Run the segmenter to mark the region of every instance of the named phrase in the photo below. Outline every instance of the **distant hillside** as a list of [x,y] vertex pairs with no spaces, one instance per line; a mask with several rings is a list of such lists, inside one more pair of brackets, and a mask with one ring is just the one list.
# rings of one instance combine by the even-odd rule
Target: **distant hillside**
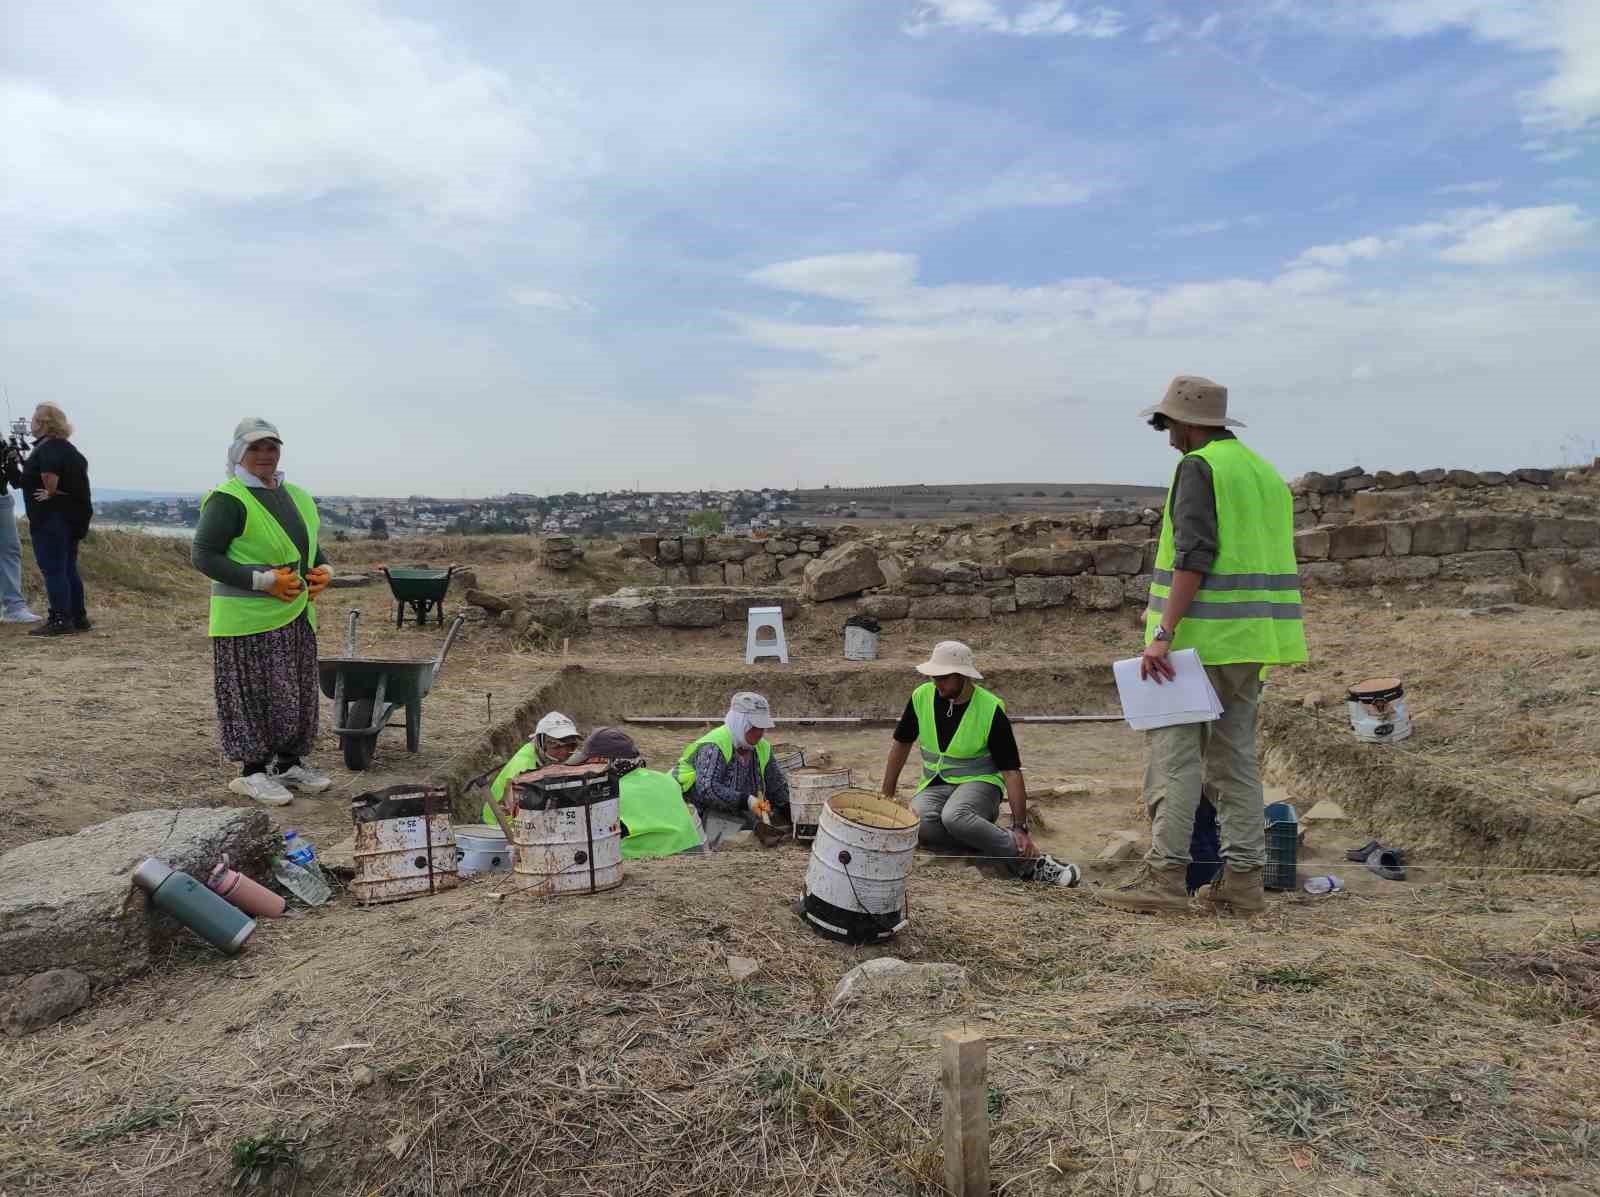
[[790,492],[798,503],[797,513],[812,515],[849,515],[860,518],[891,518],[912,519],[939,518],[953,514],[1061,513],[1100,507],[1131,506],[1159,506],[1165,496],[1165,488],[1122,484],[1043,482],[1030,483],[1012,482],[981,484],[929,484],[809,489]]

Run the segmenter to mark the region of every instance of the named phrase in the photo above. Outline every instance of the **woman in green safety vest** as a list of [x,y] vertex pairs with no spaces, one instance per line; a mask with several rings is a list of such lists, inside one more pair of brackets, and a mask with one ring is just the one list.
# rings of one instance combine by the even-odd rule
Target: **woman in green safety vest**
[[208,629],[213,645],[215,694],[219,728],[225,756],[241,764],[241,775],[228,784],[231,791],[265,804],[282,805],[291,802],[291,788],[314,793],[328,789],[331,779],[305,762],[316,740],[319,717],[318,660],[314,601],[333,577],[318,540],[320,521],[315,501],[304,489],[287,482],[279,468],[282,440],[275,426],[261,418],[246,418],[237,425],[227,455],[226,481],[205,496],[191,551],[192,565],[212,581]]
[[[543,716],[536,725],[534,736],[507,761],[490,785],[493,802],[505,803],[508,783],[520,774],[553,764],[566,763],[580,742],[577,725],[561,712],[552,711]],[[490,799],[486,800],[482,809],[482,823],[492,827],[498,826]]]
[[765,733],[776,725],[767,701],[761,694],[743,692],[734,695],[723,724],[688,744],[681,753],[677,768],[677,779],[685,796],[696,808],[705,827],[708,841],[713,846],[741,830],[754,829],[758,819],[768,826],[773,821],[788,824],[790,803],[788,783],[781,767],[775,763]]
[[703,847],[702,833],[675,777],[650,769],[633,739],[617,727],[604,727],[593,730],[569,763],[576,765],[607,761],[619,776],[619,815],[623,830],[621,850],[624,859],[663,857]]

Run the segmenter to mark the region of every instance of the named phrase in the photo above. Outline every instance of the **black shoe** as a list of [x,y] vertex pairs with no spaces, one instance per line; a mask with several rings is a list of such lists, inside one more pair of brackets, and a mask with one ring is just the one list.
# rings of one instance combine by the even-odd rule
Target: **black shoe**
[[29,636],[58,636],[72,634],[74,628],[69,620],[56,616],[51,616],[46,622],[28,632]]
[[92,629],[93,625],[86,614],[77,614],[72,621],[73,630],[79,632],[86,632]]

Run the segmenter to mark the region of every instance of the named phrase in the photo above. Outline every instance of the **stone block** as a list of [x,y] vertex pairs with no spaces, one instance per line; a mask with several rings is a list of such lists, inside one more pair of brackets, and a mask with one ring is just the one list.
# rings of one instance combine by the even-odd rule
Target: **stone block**
[[904,571],[896,557],[884,555],[879,557],[879,564],[888,586],[894,586],[903,579]]
[[642,557],[647,560],[654,561],[659,554],[660,539],[658,535],[642,534],[637,538],[637,546]]
[[1514,477],[1519,482],[1534,485],[1547,487],[1553,484],[1554,478],[1554,472],[1546,469],[1530,468],[1522,468],[1515,471]]
[[980,593],[980,587],[978,583],[972,582],[945,582],[940,585],[941,593],[957,595],[968,595]]
[[87,976],[74,969],[52,969],[29,977],[14,990],[0,1012],[0,1032],[12,1037],[19,1037],[55,1024],[88,1004],[91,996],[91,985]]
[[1416,476],[1419,484],[1433,486],[1444,482],[1447,476],[1447,471],[1440,468],[1420,470]]
[[1361,473],[1341,480],[1341,491],[1346,494],[1351,494],[1368,489],[1376,485],[1376,479],[1370,474]]
[[1092,547],[1095,574],[1116,577],[1137,575],[1142,570],[1144,555],[1142,546],[1117,543],[1102,543]]
[[661,581],[663,585],[671,587],[686,586],[693,584],[690,568],[680,564],[674,565],[663,565]]
[[719,536],[707,539],[704,543],[705,561],[710,562],[742,562],[749,558],[765,551],[765,543],[744,537]]
[[1292,491],[1305,494],[1321,494],[1336,493],[1340,488],[1340,479],[1316,472],[1308,472],[1295,481],[1291,487]]
[[777,592],[755,592],[732,596],[723,596],[721,600],[723,621],[743,625],[747,624],[748,611],[753,607],[780,607],[786,620],[794,619],[799,611],[799,601],[793,593]]
[[1316,528],[1320,522],[1318,516],[1310,511],[1293,514],[1293,527],[1296,532]]
[[1302,514],[1311,511],[1309,499],[1303,494],[1294,496],[1292,509],[1295,514]]
[[1481,485],[1478,475],[1472,471],[1457,469],[1447,471],[1445,479],[1448,484],[1462,488],[1475,488]]
[[492,613],[497,614],[511,610],[518,605],[518,600],[512,597],[493,594],[479,590],[470,590],[465,594],[465,599],[468,604]]
[[686,564],[695,565],[702,563],[705,559],[705,541],[703,537],[695,537],[685,536],[682,541],[682,559]]
[[1568,609],[1600,608],[1600,569],[1574,564],[1555,564],[1543,569],[1538,580],[1538,592],[1557,606]]
[[591,626],[597,628],[619,628],[653,626],[656,621],[656,600],[646,597],[618,596],[606,596],[591,600],[588,606],[588,617]]
[[[885,579],[876,554],[868,545],[860,542],[847,542],[805,565],[801,592],[812,601],[825,601],[848,596],[885,585]],[[802,548],[816,541],[802,541]]]
[[983,565],[980,570],[981,578],[985,581],[1000,581],[1009,578],[1009,572],[1004,565]]
[[1120,541],[1142,545],[1150,539],[1150,530],[1141,524],[1135,524],[1111,529],[1108,534],[1112,539]]
[[1313,530],[1298,533],[1295,537],[1295,549],[1297,561],[1322,561],[1327,559],[1330,551],[1331,534],[1326,530]]
[[695,628],[717,626],[724,621],[724,600],[720,595],[663,597],[656,600],[656,623],[663,627],[684,628]]
[[1418,497],[1415,492],[1401,490],[1362,492],[1352,497],[1351,510],[1357,521],[1385,520],[1391,519],[1414,506]]
[[1345,582],[1345,568],[1343,562],[1326,561],[1324,562],[1308,562],[1301,565],[1299,570],[1302,586],[1312,583],[1320,585],[1337,585]]
[[911,619],[940,620],[978,620],[990,618],[991,610],[991,599],[982,595],[962,596],[941,595],[910,600],[909,615]]
[[935,584],[905,584],[900,588],[901,592],[910,597],[926,597],[942,593],[940,586]]
[[1127,831],[1121,831],[1113,834],[1096,856],[1097,863],[1107,864],[1131,861],[1143,856],[1146,844],[1146,837]]
[[914,566],[904,574],[904,580],[908,583],[914,585],[939,585],[944,581],[942,572],[936,565],[924,563]]
[[1071,578],[1060,576],[1024,576],[1016,578],[1015,589],[1016,602],[1019,609],[1040,609],[1067,605],[1071,596]]
[[1538,549],[1561,547],[1566,544],[1564,521],[1556,518],[1534,517],[1530,522],[1529,546]]
[[1499,471],[1479,471],[1478,476],[1480,484],[1484,486],[1502,486],[1508,482],[1508,475]]
[[1439,518],[1416,521],[1413,525],[1412,553],[1419,555],[1444,556],[1458,554],[1466,550],[1467,543],[1467,526],[1465,520],[1454,518]]
[[799,550],[806,553],[817,554],[823,551],[823,545],[819,539],[812,537],[802,539],[799,543]]
[[1473,581],[1488,577],[1500,577],[1522,573],[1522,565],[1517,552],[1507,550],[1459,553],[1441,560],[1440,578],[1447,580],[1458,580]]
[[1093,566],[1093,557],[1091,552],[1080,549],[1046,548],[1021,549],[1006,557],[1005,566],[1012,576],[1034,575],[1051,577],[1068,576],[1084,573]]
[[682,541],[676,538],[658,540],[658,551],[659,559],[665,563],[677,563],[683,561],[683,550]]
[[1361,476],[1364,472],[1362,468],[1358,466],[1352,466],[1339,471],[1329,476],[1342,484],[1346,480],[1356,477]]
[[863,614],[872,616],[882,621],[891,621],[908,618],[911,601],[906,596],[881,594],[864,596],[859,603],[859,610]]
[[744,585],[768,585],[774,583],[779,577],[779,561],[770,555],[763,553],[752,557],[743,562]]
[[1388,538],[1386,526],[1381,524],[1350,524],[1330,529],[1329,559],[1334,560],[1344,560],[1354,558],[1383,556],[1387,552]]
[[1468,537],[1467,546],[1468,551],[1481,551],[1515,549],[1528,546],[1531,538],[1531,531],[1527,519],[1498,515],[1478,515],[1467,518]]
[[1081,575],[1071,580],[1074,598],[1079,606],[1092,610],[1114,610],[1121,607],[1125,598],[1124,584],[1119,576]]
[[743,587],[747,581],[744,567],[741,562],[728,561],[722,567],[725,585]]
[[1387,549],[1390,556],[1406,556],[1411,553],[1414,533],[1411,525],[1403,522],[1392,522],[1387,525]]
[[224,852],[240,871],[261,880],[268,875],[271,855],[281,843],[263,809],[184,809],[142,810],[85,828],[77,834],[29,842],[0,855],[0,990],[12,990],[30,976],[58,969],[77,970],[97,988],[143,972],[156,952],[173,937],[193,934],[147,905],[145,894],[131,884],[131,871],[144,859],[152,856],[203,881]]
[[768,554],[781,557],[793,555],[798,552],[798,543],[792,540],[778,539],[770,539],[767,543],[766,550]]
[[1437,576],[1440,571],[1440,559],[1426,556],[1403,556],[1399,557],[1376,557],[1351,559],[1345,563],[1345,580],[1352,584],[1368,584],[1401,581],[1419,581]]
[[1017,613],[1018,607],[1014,593],[1009,592],[990,596],[991,615],[1008,614]]
[[1564,537],[1565,544],[1570,547],[1585,548],[1600,545],[1600,521],[1570,518],[1563,521]]
[[779,561],[778,569],[780,576],[786,579],[793,579],[801,577],[810,563],[814,560],[809,554],[797,554]]
[[1393,490],[1408,485],[1401,474],[1385,470],[1377,470],[1374,475],[1375,484],[1379,490]]
[[1127,579],[1124,584],[1125,601],[1147,604],[1154,575],[1147,573]]
[[1531,576],[1540,577],[1545,570],[1554,565],[1561,565],[1576,562],[1578,558],[1578,551],[1570,548],[1526,549],[1520,555],[1525,572]]

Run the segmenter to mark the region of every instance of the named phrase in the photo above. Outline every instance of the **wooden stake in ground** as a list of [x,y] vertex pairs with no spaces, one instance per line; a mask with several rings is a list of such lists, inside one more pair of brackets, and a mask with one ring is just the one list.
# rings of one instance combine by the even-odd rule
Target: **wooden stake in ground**
[[942,1038],[943,1137],[944,1144],[945,1188],[955,1197],[989,1197],[989,1148],[986,1073],[987,1044],[981,1033],[974,1031],[946,1032]]

